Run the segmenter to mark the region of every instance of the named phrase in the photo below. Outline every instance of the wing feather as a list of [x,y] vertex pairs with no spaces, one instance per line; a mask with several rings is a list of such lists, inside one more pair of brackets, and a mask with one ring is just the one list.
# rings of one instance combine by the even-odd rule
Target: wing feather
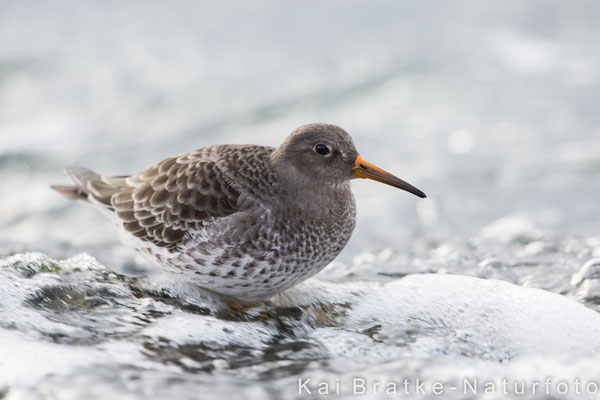
[[276,180],[267,160],[273,149],[261,146],[242,146],[226,145],[203,148],[179,156],[168,158],[135,175],[113,177],[100,175],[86,169],[73,169],[66,171],[75,183],[74,187],[59,186],[54,189],[71,198],[85,199],[101,206],[112,214],[128,233],[141,240],[174,251],[196,233],[206,234],[208,229],[222,219],[257,206],[264,206],[265,199],[260,196],[269,196],[269,191],[274,189]]
[[[191,158],[184,155],[167,159],[134,176],[126,178],[127,185],[114,192],[110,197],[110,203],[125,230],[142,240],[170,250],[179,247],[190,232],[201,229],[208,223],[216,218],[225,217],[241,210],[237,207],[239,192],[228,184],[226,178],[221,175],[225,174],[214,161],[206,157]],[[103,183],[95,183],[89,193],[93,196],[105,190]]]

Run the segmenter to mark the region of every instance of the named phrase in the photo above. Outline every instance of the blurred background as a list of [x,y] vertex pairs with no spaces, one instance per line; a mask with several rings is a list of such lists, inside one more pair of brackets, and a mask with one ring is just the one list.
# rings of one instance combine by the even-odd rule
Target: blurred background
[[[50,2],[0,0],[0,344],[0,399],[89,398],[198,398],[198,392],[217,398],[295,398],[297,377],[421,377],[455,382],[464,376],[529,378],[600,377],[598,359],[585,359],[597,338],[598,317],[582,305],[600,312],[600,111],[600,2],[592,0],[324,1],[91,1],[57,0]],[[312,121],[338,124],[352,134],[361,156],[427,192],[426,200],[367,180],[352,182],[359,209],[355,234],[336,262],[306,283],[296,302],[285,308],[262,304],[240,315],[220,312],[194,288],[157,280],[116,276],[108,271],[138,275],[149,271],[121,244],[111,222],[91,208],[70,202],[49,189],[49,185],[65,183],[64,168],[79,166],[114,175],[133,174],[168,156],[219,143],[254,143],[278,146],[295,127]],[[458,311],[430,318],[431,304],[419,296],[406,298],[405,276],[427,272],[496,278],[519,286],[476,280],[450,293],[444,302]],[[366,316],[382,316],[370,324],[355,316],[361,308]],[[530,289],[541,288],[577,300],[566,307],[564,297]],[[579,334],[559,335],[557,327],[565,325]],[[310,304],[318,296],[317,311],[296,305]],[[421,293],[439,293],[425,283]],[[408,319],[397,315],[407,309]]]
[[84,250],[90,245],[110,246],[118,242],[108,221],[85,206],[71,204],[48,189],[49,184],[67,182],[61,173],[65,167],[84,166],[106,174],[133,174],[168,156],[216,143],[254,143],[278,146],[297,125],[320,121],[338,124],[351,133],[362,156],[425,190],[430,199],[424,201],[366,180],[353,183],[360,217],[355,236],[343,256],[347,259],[363,247],[393,247],[405,249],[416,235],[427,235],[436,240],[477,234],[481,228],[504,216],[516,216],[537,227],[565,234],[597,233],[600,190],[600,54],[597,50],[599,6],[596,1],[512,1],[494,2],[469,0],[452,2],[332,1],[309,4],[297,1],[177,2],[118,1],[82,2],[59,0],[51,3],[2,1],[0,17],[0,202],[0,247],[3,254],[24,250],[44,250],[57,257]]

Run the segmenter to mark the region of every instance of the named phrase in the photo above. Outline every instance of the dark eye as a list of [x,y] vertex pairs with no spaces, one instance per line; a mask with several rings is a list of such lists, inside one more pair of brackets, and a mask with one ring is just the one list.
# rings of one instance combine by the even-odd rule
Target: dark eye
[[322,155],[326,155],[330,153],[331,151],[328,146],[327,146],[323,144],[317,144],[314,149],[318,154]]

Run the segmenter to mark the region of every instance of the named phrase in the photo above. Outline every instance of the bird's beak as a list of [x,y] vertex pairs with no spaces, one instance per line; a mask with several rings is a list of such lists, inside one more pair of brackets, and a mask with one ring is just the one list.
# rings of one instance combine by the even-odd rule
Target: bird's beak
[[409,192],[419,197],[423,198],[427,197],[424,193],[410,184],[374,165],[366,161],[359,155],[358,155],[355,161],[355,166],[351,169],[354,171],[357,178],[365,178],[374,180]]

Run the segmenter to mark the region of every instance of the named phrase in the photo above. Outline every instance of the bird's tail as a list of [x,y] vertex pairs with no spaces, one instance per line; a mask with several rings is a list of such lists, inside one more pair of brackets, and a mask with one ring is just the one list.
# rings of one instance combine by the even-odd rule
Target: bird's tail
[[112,195],[121,191],[127,187],[126,176],[112,177],[104,176],[85,168],[72,168],[66,170],[66,174],[73,182],[75,186],[59,185],[52,185],[51,188],[69,199],[90,201],[111,208],[111,199]]
[[90,182],[101,180],[101,175],[94,172],[88,169],[82,168],[72,168],[65,171],[66,175],[72,180],[75,186],[59,185],[53,185],[49,187],[54,190],[70,199],[77,200],[88,200],[90,190],[88,186]]

